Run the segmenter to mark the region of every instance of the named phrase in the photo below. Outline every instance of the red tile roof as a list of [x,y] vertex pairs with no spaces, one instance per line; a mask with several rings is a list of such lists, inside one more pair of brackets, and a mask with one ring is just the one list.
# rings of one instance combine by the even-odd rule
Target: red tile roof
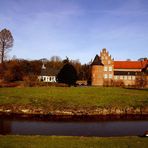
[[148,63],[148,60],[144,60],[146,61],[114,61],[114,69],[142,69],[146,67]]

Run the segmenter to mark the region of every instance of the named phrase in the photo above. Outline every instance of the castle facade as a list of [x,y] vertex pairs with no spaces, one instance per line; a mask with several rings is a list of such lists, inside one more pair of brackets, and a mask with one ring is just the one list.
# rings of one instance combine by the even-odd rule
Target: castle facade
[[142,61],[114,61],[114,60],[106,49],[102,49],[102,50],[100,53],[100,55],[96,55],[92,63],[91,76],[91,81],[93,86],[122,86],[120,85],[129,86],[133,86],[148,87],[148,60],[146,59]]

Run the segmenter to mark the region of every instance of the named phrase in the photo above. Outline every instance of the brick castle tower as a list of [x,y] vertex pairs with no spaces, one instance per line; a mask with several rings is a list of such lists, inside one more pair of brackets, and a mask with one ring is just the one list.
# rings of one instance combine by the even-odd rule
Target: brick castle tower
[[93,62],[92,63],[92,68],[91,72],[92,76],[92,85],[95,86],[101,86],[105,84],[106,82],[109,86],[110,85],[113,79],[113,68],[114,62],[109,54],[105,48],[100,52],[100,56],[96,55]]

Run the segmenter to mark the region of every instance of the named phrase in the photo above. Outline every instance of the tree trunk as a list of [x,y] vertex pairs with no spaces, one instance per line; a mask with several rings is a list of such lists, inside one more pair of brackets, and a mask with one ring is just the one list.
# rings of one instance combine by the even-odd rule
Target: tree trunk
[[1,56],[1,63],[5,62],[4,61],[4,48],[5,50],[4,46],[4,42],[2,46],[2,50],[1,53],[2,51]]

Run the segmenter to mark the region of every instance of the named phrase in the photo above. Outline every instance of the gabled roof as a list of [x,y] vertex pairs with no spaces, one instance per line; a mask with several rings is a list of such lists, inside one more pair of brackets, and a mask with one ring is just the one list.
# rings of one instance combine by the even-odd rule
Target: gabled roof
[[148,63],[148,60],[144,60],[146,61],[114,61],[114,69],[142,69],[146,67]]
[[53,76],[58,74],[60,70],[60,69],[49,67],[51,68],[47,67],[44,67],[46,66],[42,65],[41,72],[41,74],[39,75],[44,76]]
[[98,55],[96,55],[91,65],[103,65],[101,59]]

